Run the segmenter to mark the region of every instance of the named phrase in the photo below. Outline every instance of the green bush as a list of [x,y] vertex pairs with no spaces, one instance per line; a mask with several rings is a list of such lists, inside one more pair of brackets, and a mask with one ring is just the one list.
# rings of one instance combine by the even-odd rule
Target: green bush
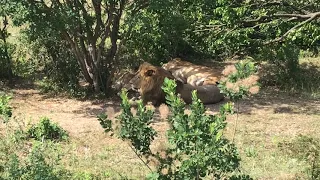
[[4,123],[8,122],[9,119],[12,115],[12,108],[9,104],[9,100],[11,99],[11,96],[9,96],[0,92],[0,117],[3,121]]
[[45,117],[43,117],[38,124],[34,125],[31,126],[27,131],[27,135],[29,138],[33,138],[39,141],[42,141],[43,139],[47,139],[55,141],[67,140],[68,138],[68,133],[57,124],[56,123],[52,123],[49,118]]
[[32,148],[31,152],[30,152],[25,160],[22,160],[15,154],[10,155],[9,161],[6,163],[5,167],[6,175],[2,179],[19,179],[50,180],[56,180],[70,178],[70,173],[62,167],[60,165],[61,156],[54,157],[49,158],[48,150],[54,150],[59,151],[54,144],[48,143],[42,144],[44,143],[36,143]]
[[[172,127],[168,130],[168,138],[170,145],[166,152],[168,158],[164,159],[161,158],[162,165],[157,169],[161,179],[168,179],[174,177],[174,179],[193,179],[208,176],[218,178],[218,179],[228,177],[228,173],[231,173],[235,171],[239,168],[240,158],[237,150],[234,144],[230,143],[223,135],[223,132],[226,126],[226,115],[232,113],[233,113],[233,107],[231,103],[227,103],[220,107],[220,112],[216,115],[209,115],[205,114],[206,109],[201,101],[198,99],[195,91],[192,92],[192,103],[190,106],[191,113],[189,115],[184,113],[185,104],[175,93],[176,84],[172,80],[166,79],[164,83],[163,89],[167,94],[166,98],[172,114],[168,119]],[[161,173],[167,170],[167,174]],[[177,160],[181,162],[177,164]]]
[[[118,131],[118,135],[121,139],[126,140],[130,140],[133,147],[137,150],[136,153],[143,154],[150,154],[151,152],[149,147],[151,143],[156,135],[156,131],[149,125],[153,119],[154,112],[152,109],[146,108],[143,104],[141,100],[138,101],[137,105],[137,112],[135,117],[131,111],[131,106],[128,99],[126,90],[124,88],[121,93],[122,102],[121,107],[123,111],[117,118],[119,122],[120,126],[115,128],[120,131]],[[113,131],[112,124],[111,119],[110,121],[104,113],[98,116],[100,123],[106,132]]]

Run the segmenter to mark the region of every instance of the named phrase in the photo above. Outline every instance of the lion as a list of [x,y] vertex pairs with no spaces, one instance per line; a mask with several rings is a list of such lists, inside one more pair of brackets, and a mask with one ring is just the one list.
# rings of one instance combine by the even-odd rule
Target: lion
[[218,82],[222,75],[220,70],[214,70],[208,67],[199,65],[196,65],[186,61],[182,61],[180,58],[176,58],[161,66],[167,71],[171,72],[174,77],[179,80],[186,84],[189,84],[195,86],[210,85],[214,85],[218,84]]
[[139,68],[137,72],[135,77],[130,81],[131,86],[135,89],[139,89],[140,94],[144,104],[151,102],[155,107],[163,103],[166,103],[165,94],[161,87],[162,87],[164,80],[166,77],[175,81],[177,85],[176,89],[176,93],[180,95],[183,100],[188,104],[192,102],[192,96],[191,92],[194,90],[197,90],[198,98],[205,104],[211,104],[219,102],[225,98],[216,85],[212,85],[194,86],[189,84],[185,84],[178,80],[168,71],[160,67],[154,66],[149,63],[144,62]]

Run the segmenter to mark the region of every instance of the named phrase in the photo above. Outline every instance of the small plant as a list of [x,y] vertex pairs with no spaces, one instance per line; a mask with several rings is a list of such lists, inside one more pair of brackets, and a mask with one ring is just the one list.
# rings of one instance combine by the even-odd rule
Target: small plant
[[68,138],[68,133],[57,124],[56,123],[52,123],[49,118],[45,117],[43,117],[38,124],[34,125],[31,126],[27,131],[27,135],[29,138],[33,138],[39,141],[41,141],[45,139],[47,139],[55,141],[67,140]]
[[244,98],[246,96],[253,95],[251,94],[256,94],[259,92],[260,86],[258,82],[259,78],[259,76],[255,75],[257,71],[257,69],[253,62],[246,60],[235,64],[236,65],[230,65],[225,68],[223,72],[222,72],[224,76],[221,81],[220,81],[218,86],[223,93],[227,96],[233,101],[237,101]]
[[245,150],[246,156],[249,157],[254,157],[254,158],[258,156],[258,153],[255,148],[251,146],[252,147],[247,147]]
[[260,89],[260,85],[258,82],[259,78],[260,77],[255,74],[257,73],[257,69],[253,62],[249,60],[245,60],[239,62],[234,65],[230,65],[225,68],[222,73],[224,76],[220,81],[219,85],[218,86],[222,93],[224,93],[228,98],[229,96],[230,100],[236,103],[236,109],[237,117],[235,121],[234,132],[232,140],[234,143],[234,139],[236,132],[237,128],[238,116],[240,108],[239,105],[239,100],[243,99],[245,97],[258,93]]
[[107,118],[107,115],[101,114],[97,117],[101,125],[105,130],[105,132],[112,132],[119,129],[118,136],[123,140],[130,140],[132,146],[137,150],[136,153],[141,154],[151,154],[149,147],[156,134],[155,130],[149,126],[153,118],[154,111],[150,108],[146,108],[140,99],[137,103],[137,112],[135,117],[131,111],[131,106],[127,96],[127,92],[124,88],[121,93],[122,102],[121,103],[122,112],[117,118],[119,126],[113,129],[112,125],[112,121]]
[[57,93],[61,91],[61,90],[57,84],[58,83],[53,82],[49,79],[46,77],[43,78],[43,79],[39,81],[39,84],[40,92],[45,93]]
[[9,102],[11,98],[11,96],[6,95],[0,92],[0,118],[4,121],[2,122],[6,123],[10,120],[9,119],[12,115],[12,108],[9,104]]
[[196,91],[192,91],[192,103],[190,106],[191,113],[188,115],[184,113],[185,103],[174,92],[176,85],[174,81],[165,78],[163,90],[167,93],[166,99],[173,114],[168,119],[172,126],[168,131],[168,138],[170,146],[166,151],[166,158],[159,158],[162,163],[158,170],[161,179],[167,179],[171,178],[178,179],[198,179],[206,176],[218,178],[228,177],[228,173],[236,171],[239,166],[240,160],[236,147],[225,138],[223,136],[223,131],[226,126],[226,115],[233,112],[233,107],[231,103],[227,103],[220,107],[219,114],[213,116],[205,114],[206,109],[201,101],[197,98]]

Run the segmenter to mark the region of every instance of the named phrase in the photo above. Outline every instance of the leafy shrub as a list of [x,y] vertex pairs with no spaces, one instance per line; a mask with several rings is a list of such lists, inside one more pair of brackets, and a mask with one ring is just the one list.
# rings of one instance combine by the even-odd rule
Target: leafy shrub
[[49,160],[48,158],[49,156],[47,150],[55,150],[59,151],[54,145],[50,143],[46,144],[40,143],[36,143],[32,148],[31,152],[27,156],[26,160],[21,160],[16,154],[12,154],[9,160],[6,164],[5,169],[7,173],[6,177],[3,179],[24,179],[45,180],[43,179],[53,180],[64,179],[70,177],[70,173],[63,168],[59,166],[60,164],[61,156],[58,156]]
[[[14,45],[7,42],[5,44],[2,40],[2,38],[1,36],[0,43],[0,79],[4,79],[9,78],[10,74],[10,71],[12,71],[12,57],[15,47]],[[7,51],[4,50],[7,48]]]
[[80,68],[77,61],[68,47],[69,47],[66,41],[62,40],[55,30],[49,29],[47,34],[43,34],[38,37],[31,32],[25,31],[25,41],[29,43],[29,51],[32,51],[30,60],[34,66],[34,71],[43,77],[38,77],[40,80],[39,87],[41,91],[46,93],[48,92],[53,93],[68,92],[71,96],[76,95],[76,93],[79,89],[80,72]]
[[11,99],[11,96],[6,95],[0,92],[0,118],[4,120],[3,121],[4,123],[8,122],[9,119],[12,115],[12,108],[9,104],[9,100]]
[[60,91],[61,90],[59,86],[58,87],[57,83],[54,82],[46,77],[43,78],[43,79],[39,81],[39,84],[40,92],[44,93],[48,93],[52,92],[56,93]]
[[47,139],[55,141],[67,140],[68,138],[68,133],[57,124],[56,123],[52,123],[49,118],[45,117],[43,117],[38,124],[34,125],[31,126],[27,131],[27,136],[30,138],[34,138],[39,141],[42,141],[43,139]]
[[[170,130],[168,130],[168,139],[171,146],[166,150],[167,158],[163,159],[161,157],[162,164],[158,170],[160,177],[166,179],[172,177],[180,179],[191,178],[191,179],[208,176],[212,176],[219,179],[227,176],[227,174],[236,171],[239,166],[240,160],[236,147],[225,138],[223,136],[223,131],[226,126],[226,115],[233,112],[233,107],[231,103],[227,103],[220,107],[220,112],[216,115],[209,115],[205,114],[206,109],[199,99],[198,99],[195,91],[192,92],[192,103],[190,107],[191,114],[187,115],[184,111],[185,107],[185,103],[174,93],[176,85],[172,80],[165,79],[163,90],[167,93],[166,99],[173,114],[168,119],[168,120],[172,126]],[[179,165],[175,162],[176,160],[180,161]],[[167,174],[162,172],[167,170]]]

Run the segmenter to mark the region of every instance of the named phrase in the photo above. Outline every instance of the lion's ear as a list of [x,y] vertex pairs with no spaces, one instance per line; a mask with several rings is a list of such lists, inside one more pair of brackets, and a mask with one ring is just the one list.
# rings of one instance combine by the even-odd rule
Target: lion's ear
[[146,71],[145,74],[147,76],[151,76],[155,74],[155,70],[150,69]]

